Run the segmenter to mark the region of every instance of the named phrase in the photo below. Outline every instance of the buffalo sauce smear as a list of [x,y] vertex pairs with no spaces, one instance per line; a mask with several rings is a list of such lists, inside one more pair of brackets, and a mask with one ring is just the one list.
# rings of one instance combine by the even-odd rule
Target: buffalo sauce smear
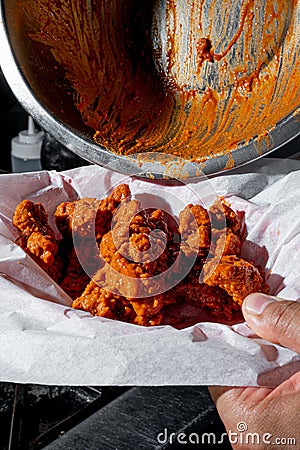
[[256,136],[258,154],[271,144],[267,134],[279,121],[297,109],[300,95],[299,66],[295,58],[299,49],[297,31],[300,2],[296,0],[245,0],[241,1],[199,0],[180,2],[172,0],[159,1],[121,0],[92,0],[87,8],[86,3],[78,0],[54,1],[37,0],[25,3],[24,7],[29,11],[32,24],[31,38],[48,46],[55,59],[65,70],[65,75],[74,89],[74,101],[85,123],[95,131],[94,138],[97,143],[118,154],[127,155],[143,152],[160,152],[199,161],[227,153]]

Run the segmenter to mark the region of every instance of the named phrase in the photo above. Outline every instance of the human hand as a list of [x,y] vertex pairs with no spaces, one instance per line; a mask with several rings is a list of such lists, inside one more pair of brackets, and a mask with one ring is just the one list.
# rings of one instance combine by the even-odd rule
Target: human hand
[[[230,432],[238,432],[231,441],[234,450],[247,449],[267,449],[273,444],[279,449],[300,448],[300,429],[299,425],[300,411],[300,371],[274,389],[255,387],[223,387],[215,386],[208,388],[215,403],[220,416],[230,437]],[[269,341],[286,347],[300,353],[300,303],[281,299],[262,294],[251,294],[245,300],[242,307],[244,316],[247,323],[257,335]],[[243,423],[247,430],[240,434],[237,425]],[[247,432],[248,438],[246,443]]]

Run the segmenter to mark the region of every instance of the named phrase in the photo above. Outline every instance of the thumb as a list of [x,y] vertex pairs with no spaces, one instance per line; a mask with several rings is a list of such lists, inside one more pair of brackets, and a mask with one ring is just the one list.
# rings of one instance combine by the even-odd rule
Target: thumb
[[300,353],[300,302],[283,300],[278,298],[258,293],[247,296],[243,303],[242,308],[245,319],[250,328],[259,336],[274,343],[279,344],[297,352]]

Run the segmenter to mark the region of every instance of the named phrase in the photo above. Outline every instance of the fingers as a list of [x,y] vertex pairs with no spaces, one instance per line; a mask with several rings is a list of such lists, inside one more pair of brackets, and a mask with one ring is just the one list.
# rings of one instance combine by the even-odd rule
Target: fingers
[[240,405],[246,402],[250,405],[257,405],[261,401],[265,399],[273,390],[269,388],[259,387],[237,387],[215,386],[209,386],[208,389],[213,401],[219,408],[220,406],[225,408],[225,411],[228,407],[228,411],[232,411],[232,404]]
[[300,335],[299,331],[300,325],[300,302],[283,300],[263,294],[258,293],[249,295],[244,301],[242,308],[245,319],[247,323],[257,335],[274,343],[279,344],[297,352],[300,353]]
[[223,386],[209,386],[208,389],[213,401],[214,401],[215,404],[219,398],[224,394],[227,392],[232,390],[234,388]]
[[[232,388],[216,387],[210,387],[209,390],[216,404],[219,415],[225,426],[230,441],[235,449],[257,448],[266,449],[264,437],[268,439],[272,436],[285,439],[287,437],[293,437],[295,442],[300,438],[299,431],[299,401],[300,373],[295,375],[274,390],[265,388],[247,387],[243,388],[237,387]],[[252,440],[253,447],[251,447],[251,442],[243,440],[247,436],[255,436],[260,436],[256,446]],[[244,430],[247,430],[247,434],[241,434]],[[242,424],[243,429],[239,428]]]
[[246,388],[238,387],[213,386],[209,386],[208,389],[213,401],[217,408],[219,414],[226,428],[231,426],[231,424],[237,420],[236,417],[240,414],[235,412],[241,407],[240,397]]
[[298,372],[292,376],[277,387],[272,393],[270,397],[271,401],[273,397],[277,397],[290,396],[295,397],[295,399],[297,399],[299,405],[300,395],[300,372]]
[[246,421],[250,426],[250,423],[254,425],[257,416],[252,412],[261,405],[272,391],[273,390],[267,388],[247,387],[234,387],[210,386],[209,389],[210,394],[216,406],[221,419],[223,422],[227,430],[236,430],[237,424],[242,421]]

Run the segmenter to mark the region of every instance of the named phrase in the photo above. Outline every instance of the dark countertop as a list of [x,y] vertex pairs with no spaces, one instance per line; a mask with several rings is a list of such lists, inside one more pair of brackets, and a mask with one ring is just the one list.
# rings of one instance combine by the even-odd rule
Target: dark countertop
[[7,383],[0,383],[0,420],[2,432],[0,436],[0,450],[10,450],[45,449],[52,450],[148,450],[190,448],[198,448],[197,442],[206,448],[232,449],[228,441],[221,438],[225,430],[206,387],[196,386],[134,387],[130,388],[114,387],[89,387],[21,385],[14,385]]

